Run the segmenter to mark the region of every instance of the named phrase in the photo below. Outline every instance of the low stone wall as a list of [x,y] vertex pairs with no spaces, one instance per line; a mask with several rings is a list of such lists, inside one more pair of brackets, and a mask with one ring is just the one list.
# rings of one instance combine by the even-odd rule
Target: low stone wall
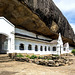
[[64,66],[73,64],[73,59],[67,58],[69,57],[57,56],[45,56],[40,59],[38,56],[36,59],[31,59],[27,57],[15,57],[15,61],[19,61],[24,62],[34,63],[40,65],[48,66],[53,67]]
[[59,56],[75,56],[71,53],[64,53],[66,54],[62,54]]

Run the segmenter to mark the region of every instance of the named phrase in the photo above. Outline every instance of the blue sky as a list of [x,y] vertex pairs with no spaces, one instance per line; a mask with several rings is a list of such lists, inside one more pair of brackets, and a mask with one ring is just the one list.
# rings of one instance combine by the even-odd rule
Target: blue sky
[[63,14],[67,19],[74,31],[75,34],[75,0],[53,0],[56,5],[61,11]]

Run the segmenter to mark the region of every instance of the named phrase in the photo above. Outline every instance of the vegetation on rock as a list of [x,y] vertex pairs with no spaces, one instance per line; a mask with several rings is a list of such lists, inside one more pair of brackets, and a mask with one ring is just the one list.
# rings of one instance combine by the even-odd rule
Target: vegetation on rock
[[[22,54],[18,54],[16,58],[15,56],[15,60],[18,61],[25,62],[25,61],[30,63],[34,63],[40,65],[50,66],[55,67],[62,66],[69,65],[73,64],[73,60],[63,56],[51,55],[43,56],[31,55],[33,56],[27,55],[23,57],[23,55]],[[19,58],[18,59],[18,57],[19,57]],[[53,59],[50,59],[51,58]]]
[[30,59],[34,59],[38,57],[36,55],[32,55],[30,58]]
[[72,52],[75,56],[75,49],[73,49]]
[[16,55],[16,57],[25,57],[21,54],[17,54],[19,55]]

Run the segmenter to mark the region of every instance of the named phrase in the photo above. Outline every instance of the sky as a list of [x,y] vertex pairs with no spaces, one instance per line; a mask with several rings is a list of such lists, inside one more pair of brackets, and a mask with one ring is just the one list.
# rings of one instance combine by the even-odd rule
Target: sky
[[67,19],[74,31],[75,34],[75,0],[53,0],[56,5],[61,11],[63,14]]

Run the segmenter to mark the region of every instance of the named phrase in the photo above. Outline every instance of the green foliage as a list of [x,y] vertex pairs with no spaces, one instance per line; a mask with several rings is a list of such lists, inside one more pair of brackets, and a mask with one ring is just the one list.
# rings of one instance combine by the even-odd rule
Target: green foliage
[[43,57],[39,56],[38,59],[43,59]]
[[25,56],[28,58],[30,58],[30,56],[28,55]]
[[21,54],[17,54],[19,55],[16,55],[16,57],[25,57]]
[[36,55],[32,55],[30,58],[30,59],[34,59],[38,57]]
[[53,60],[51,59],[47,58],[49,59],[46,60]]
[[72,52],[75,56],[75,49],[73,49]]

